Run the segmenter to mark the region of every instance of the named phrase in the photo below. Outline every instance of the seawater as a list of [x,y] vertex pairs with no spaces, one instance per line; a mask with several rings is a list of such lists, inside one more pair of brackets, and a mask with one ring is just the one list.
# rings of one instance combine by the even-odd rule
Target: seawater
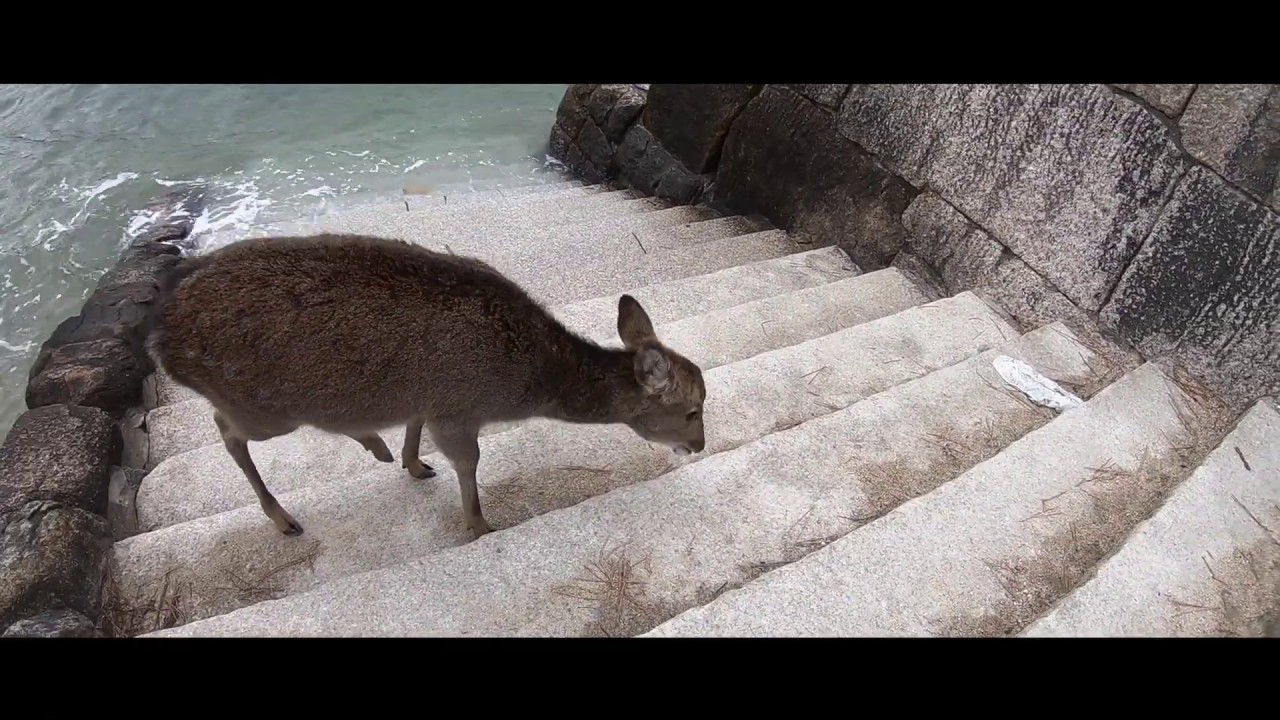
[[117,258],[130,239],[147,228],[146,204],[172,187],[194,182],[208,187],[208,204],[196,221],[195,243],[224,243],[255,224],[313,216],[401,195],[406,187],[452,193],[564,180],[546,156],[547,138],[566,85],[0,85],[0,436],[24,409],[27,374],[41,344],[62,320],[76,313],[100,276]]

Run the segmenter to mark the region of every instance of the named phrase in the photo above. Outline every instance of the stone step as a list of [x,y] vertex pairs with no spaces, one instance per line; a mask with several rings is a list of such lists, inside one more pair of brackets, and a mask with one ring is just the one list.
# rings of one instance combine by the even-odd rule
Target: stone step
[[[989,352],[949,366],[932,349],[942,331],[954,339],[969,338],[969,328],[940,328],[931,316],[949,311],[945,300],[845,332],[851,343],[827,357],[789,358],[783,377],[803,378],[806,372],[841,359],[832,372],[873,394],[860,402],[857,390],[837,397],[834,412],[794,411],[761,438],[683,466],[645,483],[634,483],[466,543],[380,570],[330,581],[312,591],[258,604],[163,632],[158,636],[317,635],[366,636],[487,635],[527,636],[632,635],[697,604],[732,583],[748,581],[763,564],[791,559],[831,536],[849,531],[865,518],[940,483],[998,449],[1011,438],[1048,421],[1048,411],[1023,404],[1000,389]],[[1066,379],[1089,373],[1090,352],[1058,326],[1012,339],[997,351],[1020,358],[1052,377]],[[812,389],[795,380],[743,382],[726,366],[725,388],[707,394],[734,391],[758,411],[796,403],[777,397],[788,390],[797,401],[811,389],[823,396],[832,389],[819,378]],[[900,323],[907,314],[916,330],[908,336],[871,338],[864,329]],[[739,416],[717,413],[720,430],[732,434]],[[325,538],[318,549],[317,572],[334,543]],[[427,522],[413,522],[397,534],[419,536]],[[969,345],[974,348],[1001,341],[996,332]],[[543,504],[542,498],[529,492],[522,502]],[[912,356],[925,363],[917,370],[906,368]],[[994,327],[997,321],[984,319],[974,325]]]
[[562,225],[587,223],[671,208],[674,204],[657,198],[637,196],[633,191],[619,190],[581,195],[533,195],[505,201],[473,202],[408,211],[401,207],[366,208],[318,216],[314,221],[262,225],[251,230],[247,235],[257,237],[286,234],[312,234],[320,232],[336,232],[401,237],[409,233],[446,237],[446,242],[464,244],[474,237],[482,237],[486,228],[501,232],[528,230],[530,217],[550,218],[553,214]]
[[[659,336],[707,370],[773,351],[896,313],[931,300],[897,270],[887,269],[869,275],[845,279],[659,324]],[[168,424],[169,432],[205,442],[204,447],[168,458],[143,480],[136,499],[140,529],[148,531],[252,504],[256,507],[256,499],[240,471],[221,444],[208,404],[188,407],[174,406],[190,424],[180,431]],[[270,482],[273,493],[291,492],[318,481],[349,476],[381,466],[363,447],[347,438],[309,429],[250,446],[257,467]],[[586,334],[599,343],[620,347],[615,326]],[[382,434],[389,447],[400,447],[404,428],[392,428]],[[485,428],[485,436],[516,427],[521,423],[503,423]],[[434,451],[434,445],[424,436],[421,447],[424,454]],[[616,318],[616,299],[608,311]],[[562,314],[573,314],[572,306]]]
[[1280,615],[1277,593],[1280,588],[1280,414],[1270,398],[1258,401],[1188,479],[1178,486],[1153,516],[1139,525],[1118,552],[1102,563],[1093,578],[1073,592],[1021,634],[1027,637],[1115,637],[1274,636]]
[[446,212],[445,208],[407,213],[402,211],[349,212],[320,217],[316,222],[296,223],[288,227],[260,226],[247,234],[257,237],[284,234],[312,234],[329,231],[348,232],[400,239],[440,250],[475,256],[490,262],[500,261],[515,251],[547,255],[546,262],[555,262],[560,248],[592,243],[610,235],[624,235],[630,231],[671,226],[717,218],[719,214],[706,207],[678,206],[657,198],[629,198],[624,190],[565,200],[534,198],[522,200],[527,207],[508,208],[504,211],[478,212],[470,205]]
[[307,218],[263,224],[249,231],[252,236],[309,232],[309,228],[317,223],[336,223],[336,227],[355,227],[373,222],[386,215],[439,212],[451,217],[465,215],[474,217],[487,213],[514,213],[524,207],[550,203],[561,203],[565,207],[573,207],[576,201],[603,195],[610,197],[598,202],[607,203],[633,199],[640,197],[632,190],[610,190],[604,186],[569,182],[565,183],[523,185],[510,188],[497,188],[475,191],[466,190],[425,195],[405,195],[394,200],[340,208]]
[[[572,505],[619,487],[653,479],[673,468],[706,460],[771,433],[835,411],[872,394],[965,359],[1019,333],[976,296],[964,293],[789,347],[705,371],[706,452],[685,459],[645,443],[623,425],[585,426],[533,419],[518,429],[481,438],[480,493],[488,520],[498,533],[531,517]],[[287,538],[274,529],[255,505],[128,538],[114,546],[116,576],[127,586],[145,594],[174,570],[186,585],[184,617],[197,618],[226,612],[262,597],[225,591],[228,575],[251,579],[269,575],[273,593],[298,593],[323,582],[447,549],[470,539],[462,517],[456,479],[446,460],[435,452],[424,459],[441,474],[424,484],[386,463],[358,476],[337,476],[290,493],[275,493],[280,502],[307,530],[302,537]]]
[[[537,297],[552,298],[547,304],[567,303],[614,294],[629,286],[642,286],[701,275],[760,260],[782,258],[812,247],[799,245],[782,231],[772,230],[740,236],[737,232],[744,229],[738,218],[722,218],[645,235],[650,239],[663,241],[662,250],[638,257],[622,271],[613,259],[605,258],[558,270],[563,275],[572,274],[572,278],[563,278],[557,287],[544,278],[524,278],[524,286]],[[174,405],[160,407],[148,413],[147,424],[149,439],[147,470],[154,469],[160,462],[181,452],[208,443],[200,440],[195,444],[187,440],[191,413],[204,413],[206,406],[184,408]],[[616,307],[612,312],[616,321]]]
[[799,560],[674,618],[650,632],[648,636],[1000,636],[1016,633],[1080,583],[1135,525],[1155,509],[1165,492],[1185,477],[1210,422],[1196,400],[1150,362],[1123,376],[1083,405],[1075,407],[946,484]]

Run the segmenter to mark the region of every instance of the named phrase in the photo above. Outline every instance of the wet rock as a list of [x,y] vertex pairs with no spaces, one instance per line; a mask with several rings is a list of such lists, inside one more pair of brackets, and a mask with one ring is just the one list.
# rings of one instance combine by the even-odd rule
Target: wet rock
[[1266,207],[1242,195],[1209,170],[1194,166],[1186,175],[1100,317],[1149,357],[1171,354],[1238,408],[1261,396],[1280,393],[1280,218]]
[[1193,92],[1196,88],[1196,84],[1116,84],[1115,87],[1138,97],[1160,111],[1172,118],[1177,118],[1184,110]]
[[65,609],[54,609],[13,623],[0,637],[9,638],[91,638],[98,636],[93,622],[80,613]]
[[900,218],[916,191],[900,179],[887,172],[862,150],[838,133],[834,117],[787,88],[771,85],[752,101],[734,123],[725,143],[716,178],[715,201],[734,213],[761,213],[780,227],[816,238],[835,240],[866,272],[885,267],[900,249],[905,234]]
[[1243,85],[1205,84],[1198,87],[1180,122],[1183,144],[1187,151],[1253,196],[1276,209],[1280,209],[1280,85]]
[[838,114],[840,132],[916,187],[928,186],[1012,251],[1080,307],[1090,312],[1098,310],[1134,255],[1187,164],[1164,121],[1103,85],[947,85],[853,85]]
[[97,618],[101,600],[101,583],[111,539],[105,519],[87,511],[56,502],[35,500],[0,516],[0,627],[6,627],[15,621],[54,608],[67,608],[91,618]]
[[692,173],[699,174],[714,171],[725,137],[735,119],[747,104],[760,91],[760,86],[745,84],[657,84],[650,87],[642,121],[651,134]]
[[62,321],[43,345],[30,371],[27,392],[28,408],[60,403],[70,403],[98,407],[117,417],[130,405],[141,402],[142,383],[155,367],[145,348],[150,313],[158,298],[160,284],[174,273],[180,260],[179,247],[165,242],[136,240],[115,266],[101,277],[95,289],[77,315]]
[[0,448],[0,513],[9,512],[33,500],[54,501],[100,514],[105,513],[110,466],[120,458],[120,436],[112,418],[97,408],[59,404],[26,411],[18,417]]

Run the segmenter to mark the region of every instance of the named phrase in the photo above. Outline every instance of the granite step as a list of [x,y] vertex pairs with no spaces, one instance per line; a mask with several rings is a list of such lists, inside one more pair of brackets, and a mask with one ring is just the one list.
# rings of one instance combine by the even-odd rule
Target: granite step
[[[454,530],[451,546],[375,571],[335,578],[322,569],[330,552],[348,546],[329,536],[316,540],[311,562],[329,580],[313,590],[255,604],[150,635],[155,636],[540,636],[635,635],[730,586],[749,580],[763,566],[792,559],[916,494],[924,493],[1004,446],[1009,440],[1050,421],[1051,412],[1018,400],[1002,389],[991,359],[1002,354],[1022,359],[1050,377],[1087,386],[1101,359],[1058,325],[1021,336],[1009,329],[970,339],[974,330],[1000,324],[994,317],[963,323],[983,310],[960,295],[839,333],[848,340],[806,357],[784,355],[754,378],[745,376],[746,362],[723,367],[708,398],[731,394],[741,399],[730,408],[727,397],[709,427],[743,442],[719,442],[716,453],[642,482],[613,487],[567,506],[543,500],[532,485],[512,496],[542,513],[530,518],[526,509],[511,516],[524,521],[465,544]],[[415,542],[440,520],[425,518],[383,524],[402,542]],[[434,503],[399,502],[400,506],[439,517],[428,508],[458,502],[446,492],[434,492]],[[178,525],[167,542],[154,544],[152,563],[190,537]],[[912,329],[911,333],[876,338],[869,327]],[[933,525],[903,541],[920,542],[947,525]],[[227,525],[221,539],[234,543],[245,531]],[[286,554],[258,547],[256,563]],[[813,373],[815,388],[796,380],[829,365],[832,374]],[[835,403],[820,410],[811,391]],[[120,558],[147,538],[127,540]],[[763,417],[775,407],[795,408],[776,417]],[[188,562],[186,553],[173,553],[168,560]],[[371,553],[387,545],[382,540],[368,545]],[[975,356],[972,351],[994,344],[997,348]],[[959,342],[942,356],[935,348]],[[952,314],[952,321],[938,325],[942,313]]]
[[1270,397],[1257,402],[1188,479],[1174,489],[1157,512],[1138,527],[1119,550],[1099,566],[1094,577],[1073,592],[1021,633],[1026,637],[1242,637],[1275,636],[1280,617],[1280,415]]
[[1073,408],[942,486],[907,502],[877,520],[786,566],[663,623],[646,636],[1001,636],[1015,634],[1088,577],[1098,562],[1114,551],[1131,529],[1158,507],[1166,492],[1187,476],[1217,420],[1216,413],[1157,366],[1149,362],[1128,373],[1081,406]]
[[426,232],[457,234],[460,240],[480,227],[528,227],[526,219],[533,216],[544,217],[554,213],[559,224],[571,224],[624,216],[675,207],[673,203],[658,198],[641,196],[630,190],[608,190],[594,193],[571,193],[535,194],[512,198],[495,197],[407,210],[405,204],[358,208],[321,215],[313,219],[261,225],[252,229],[248,236],[334,232],[398,236],[411,227]]
[[[894,268],[862,275],[658,324],[659,337],[701,366],[704,372],[772,350],[777,350],[897,313],[930,300],[920,289]],[[168,458],[143,480],[136,499],[140,529],[147,531],[256,503],[256,499],[237,466],[222,446],[207,402],[200,405],[171,406],[186,415],[170,414],[166,431],[191,442],[198,437],[206,445]],[[316,482],[375,469],[382,465],[362,447],[349,439],[313,429],[298,430],[294,434],[250,445],[256,464],[275,494],[291,492]],[[612,327],[598,327],[585,334],[603,345],[621,347],[616,330],[616,300],[605,310],[615,319]],[[403,428],[391,428],[382,434],[389,447],[399,447],[403,440]],[[523,423],[503,423],[486,427],[485,436],[517,427]],[[431,453],[435,446],[424,436],[421,452]],[[179,430],[175,424],[180,416],[189,424]],[[580,323],[570,322],[570,327],[580,328],[589,323]],[[572,305],[560,314],[573,315]]]
[[[481,440],[481,494],[488,519],[499,535],[532,517],[572,505],[617,488],[654,479],[675,468],[706,461],[769,434],[836,411],[878,392],[964,360],[1019,333],[975,295],[964,293],[798,344],[705,371],[707,448],[702,455],[682,458],[643,442],[624,426],[577,426],[540,419]],[[306,529],[304,536],[290,539],[275,531],[255,505],[137,535],[114,545],[116,576],[126,586],[144,594],[167,577],[185,584],[185,617],[198,618],[227,612],[261,598],[261,594],[226,592],[228,577],[243,579],[270,576],[270,594],[300,593],[328,581],[442,551],[469,540],[452,471],[439,453],[423,458],[440,472],[439,478],[420,483],[387,464],[357,476],[341,476],[275,496]]]
[[[329,231],[339,230],[361,232],[358,228],[382,222],[385,216],[411,214],[418,217],[436,214],[442,218],[477,218],[491,214],[514,215],[528,208],[560,206],[567,209],[577,207],[579,202],[585,202],[587,207],[603,205],[640,198],[638,194],[630,190],[614,190],[601,185],[586,185],[567,183],[552,185],[528,185],[509,188],[434,193],[429,195],[404,195],[394,200],[339,208],[309,217],[267,223],[251,229],[248,234],[256,236],[315,232],[317,226],[324,226]],[[651,204],[651,207],[669,207],[671,204]]]

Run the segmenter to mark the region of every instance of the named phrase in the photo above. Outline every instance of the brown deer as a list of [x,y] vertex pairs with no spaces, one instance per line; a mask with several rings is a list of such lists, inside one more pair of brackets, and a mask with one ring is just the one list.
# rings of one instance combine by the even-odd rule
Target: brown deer
[[426,479],[437,473],[418,457],[423,427],[457,472],[465,518],[477,538],[491,530],[482,513],[476,483],[479,431],[485,424],[543,417],[574,423],[624,423],[643,439],[669,446],[680,455],[704,450],[703,405],[706,389],[698,366],[657,339],[649,316],[633,297],[623,294],[618,305],[618,331],[624,349],[604,348],[567,329],[521,287],[479,259],[443,253],[401,241],[356,235],[322,235],[242,240],[205,255],[184,259],[165,285],[152,317],[149,352],[170,377],[209,400],[225,447],[250,482],[265,513],[284,535],[300,535],[304,530],[268,491],[249,454],[248,443],[285,435],[304,425],[352,438],[385,463],[394,459],[378,432],[402,424],[407,428],[400,461],[413,478]]

